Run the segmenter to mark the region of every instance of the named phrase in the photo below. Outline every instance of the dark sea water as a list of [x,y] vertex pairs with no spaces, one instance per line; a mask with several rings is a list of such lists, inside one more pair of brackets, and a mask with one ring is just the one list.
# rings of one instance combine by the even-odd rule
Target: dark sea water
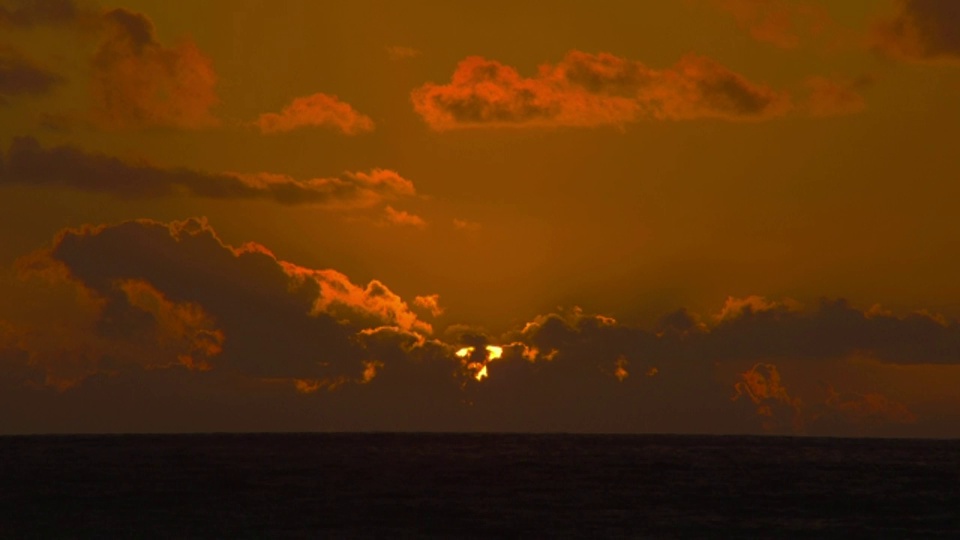
[[960,538],[960,441],[682,436],[451,434],[216,434],[208,435],[145,435],[0,437],[0,537],[381,537],[628,537],[643,538],[766,537]]

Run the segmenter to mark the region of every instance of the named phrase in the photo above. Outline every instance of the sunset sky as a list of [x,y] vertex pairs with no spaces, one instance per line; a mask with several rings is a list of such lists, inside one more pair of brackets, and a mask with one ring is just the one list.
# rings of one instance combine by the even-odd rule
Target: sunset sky
[[0,433],[345,430],[650,432],[959,437],[960,420],[960,3],[949,0],[700,0],[632,2],[213,0],[189,3],[147,0],[102,4],[80,0],[0,0]]

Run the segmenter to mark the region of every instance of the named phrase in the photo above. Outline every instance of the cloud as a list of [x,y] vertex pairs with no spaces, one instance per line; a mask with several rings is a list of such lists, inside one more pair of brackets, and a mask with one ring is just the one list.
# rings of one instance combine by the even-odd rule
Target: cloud
[[878,392],[862,394],[836,391],[833,386],[827,386],[825,395],[806,403],[798,397],[791,397],[775,364],[760,362],[740,375],[740,379],[734,386],[735,394],[732,399],[736,401],[745,398],[756,407],[756,413],[765,431],[798,434],[810,432],[835,435],[844,434],[860,435],[889,432],[891,427],[916,423],[917,418],[904,404],[897,402]]
[[[227,246],[202,220],[168,223],[141,221],[63,231],[50,249],[20,262],[24,274],[72,288],[78,297],[70,311],[54,305],[57,324],[21,325],[0,322],[0,403],[20,405],[31,399],[57,414],[28,425],[52,425],[75,407],[87,413],[58,429],[112,425],[131,415],[160,410],[157,421],[181,430],[201,412],[175,417],[184,399],[209,415],[205,429],[438,429],[464,430],[773,432],[842,435],[904,434],[926,419],[892,398],[869,377],[860,380],[857,393],[841,388],[839,369],[846,364],[836,351],[860,348],[827,347],[812,355],[782,353],[777,342],[793,345],[790,327],[808,320],[807,341],[858,340],[857,314],[867,319],[887,317],[886,325],[914,325],[913,316],[866,314],[833,300],[809,311],[758,297],[728,300],[725,317],[698,317],[679,309],[650,331],[574,308],[546,314],[500,336],[459,325],[440,340],[429,338],[423,325],[400,297],[376,279],[361,287],[337,271],[304,268],[275,258],[263,245]],[[412,305],[428,310],[437,296],[416,297]],[[110,395],[113,408],[92,408]],[[253,414],[235,422],[239,409]]]
[[713,0],[715,5],[731,14],[741,28],[746,29],[755,40],[773,45],[780,48],[789,49],[797,48],[802,42],[823,34],[833,28],[834,24],[827,11],[822,6],[812,2],[799,0]]
[[876,49],[893,57],[909,61],[945,61],[954,63],[960,60],[960,4],[954,1],[932,0],[897,0],[897,13],[891,17],[881,19],[874,25],[872,33],[873,44]]
[[421,51],[411,47],[401,46],[393,45],[395,46],[387,46],[385,49],[390,59],[395,61],[399,60],[403,60],[416,57],[420,55]]
[[25,349],[52,348],[43,364],[51,382],[64,389],[96,373],[109,373],[133,364],[149,369],[178,367],[195,371],[226,370],[263,380],[311,381],[315,385],[368,379],[373,376],[357,334],[362,330],[389,325],[407,333],[430,333],[433,328],[418,319],[402,299],[376,279],[364,287],[355,285],[343,274],[331,269],[310,269],[276,259],[270,251],[256,243],[235,247],[224,244],[204,220],[191,219],[167,224],[146,220],[61,231],[51,247],[19,262],[24,276],[46,279],[60,287],[74,287],[83,300],[76,309],[83,308],[82,326],[74,323],[70,339],[56,334]]
[[6,323],[17,330],[17,340],[6,343],[21,353],[26,368],[34,372],[20,380],[29,384],[46,386],[62,391],[76,386],[85,379],[98,373],[115,374],[135,368],[153,370],[177,366],[189,370],[204,371],[210,368],[210,359],[219,354],[224,337],[207,312],[197,304],[185,301],[173,301],[144,281],[132,279],[115,281],[108,298],[74,280],[66,266],[41,252],[18,260],[21,280],[17,287],[26,291],[34,313],[15,324],[11,320]]
[[259,118],[255,123],[264,134],[271,134],[287,132],[307,127],[332,127],[347,135],[355,135],[374,130],[374,124],[372,119],[365,115],[358,113],[350,104],[340,101],[337,97],[321,93],[317,93],[312,95],[295,99],[278,114],[274,113],[261,114]]
[[192,129],[216,126],[219,122],[210,109],[218,103],[215,87],[217,78],[210,61],[193,42],[185,40],[171,49],[157,42],[152,22],[144,15],[123,9],[114,9],[102,14],[102,41],[94,56],[92,92],[97,119],[106,127],[120,129],[156,126]]
[[29,27],[41,24],[49,24],[68,23],[77,19],[83,12],[73,0],[14,0],[4,5],[0,5],[0,26]]
[[572,127],[621,126],[644,119],[669,120],[687,120],[705,118],[732,120],[762,120],[781,115],[790,107],[788,95],[755,83],[705,57],[688,55],[670,69],[654,70],[641,63],[605,53],[595,54],[571,51],[558,65],[541,65],[537,76],[522,78],[514,68],[476,56],[467,58],[458,65],[449,84],[428,83],[414,90],[411,95],[415,110],[431,128],[438,131],[476,127]]
[[454,218],[452,222],[455,229],[466,231],[474,232],[479,231],[482,227],[480,223],[463,219]]
[[385,218],[388,223],[401,226],[408,226],[421,229],[426,228],[427,224],[425,220],[418,216],[402,210],[396,210],[390,206],[385,207]]
[[863,88],[872,84],[872,77],[861,77],[851,80],[836,80],[823,77],[812,77],[807,79],[806,84],[810,92],[807,105],[811,115],[820,117],[839,116],[859,113],[866,108],[866,102],[860,92]]
[[799,433],[804,432],[804,421],[802,411],[802,401],[798,398],[792,398],[781,381],[781,377],[776,365],[769,363],[758,363],[740,375],[740,380],[734,386],[736,393],[733,398],[734,402],[744,396],[749,399],[756,407],[757,414],[763,418],[764,429],[768,431],[774,431],[782,429],[778,422],[783,415],[780,409],[785,410],[791,418],[792,431]]
[[64,187],[91,192],[106,193],[125,199],[184,196],[217,199],[262,199],[284,204],[310,204],[336,208],[369,208],[397,198],[415,196],[414,184],[391,170],[375,169],[369,172],[346,172],[338,177],[300,180],[281,174],[264,173],[246,174],[205,172],[183,168],[163,168],[143,163],[132,163],[101,154],[88,153],[71,146],[43,147],[33,137],[15,137],[6,155],[6,167],[0,170],[0,183]]
[[875,392],[863,394],[837,392],[832,386],[827,389],[828,395],[824,402],[826,410],[819,413],[817,420],[822,422],[839,421],[845,424],[911,424],[916,422],[917,418],[904,404],[892,400],[882,394]]
[[[742,299],[730,298],[711,324],[696,323],[698,319],[682,309],[666,316],[654,331],[628,326],[607,317],[587,314],[577,309],[537,317],[519,332],[504,337],[513,343],[504,349],[506,361],[488,364],[490,381],[519,376],[514,371],[534,372],[531,378],[551,380],[557,386],[594,380],[597,394],[612,392],[616,382],[632,391],[656,395],[662,403],[634,397],[648,408],[688,410],[724,399],[717,394],[716,382],[732,378],[732,402],[750,404],[745,409],[738,405],[723,414],[701,413],[733,426],[738,418],[744,421],[737,430],[754,423],[764,431],[786,433],[839,434],[891,433],[895,426],[916,423],[917,417],[904,405],[875,390],[863,393],[836,393],[828,383],[848,361],[864,356],[892,364],[960,364],[960,326],[920,312],[900,317],[856,310],[841,300],[822,302],[815,310],[805,310],[793,301],[773,302],[757,295]],[[792,374],[805,379],[800,391],[787,387],[781,366],[788,366]],[[649,373],[651,378],[633,378],[636,373]],[[817,382],[827,379],[829,392]],[[821,390],[810,390],[817,383]],[[537,386],[527,378],[525,384]]]
[[64,82],[63,77],[38,65],[18,52],[11,48],[0,45],[0,96],[8,96],[31,95],[36,96],[49,93],[56,87]]
[[427,311],[434,317],[438,317],[444,313],[444,309],[439,305],[439,294],[431,294],[433,295],[416,296],[414,299],[414,305]]

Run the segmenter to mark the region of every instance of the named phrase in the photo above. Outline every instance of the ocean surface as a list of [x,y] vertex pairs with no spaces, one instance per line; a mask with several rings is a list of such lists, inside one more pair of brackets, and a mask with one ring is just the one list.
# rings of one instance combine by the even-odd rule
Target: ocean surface
[[0,437],[0,538],[64,537],[189,538],[334,537],[420,538],[425,537],[574,537],[697,538],[705,537],[802,538],[960,538],[960,441],[646,435],[374,434],[246,434],[47,436]]

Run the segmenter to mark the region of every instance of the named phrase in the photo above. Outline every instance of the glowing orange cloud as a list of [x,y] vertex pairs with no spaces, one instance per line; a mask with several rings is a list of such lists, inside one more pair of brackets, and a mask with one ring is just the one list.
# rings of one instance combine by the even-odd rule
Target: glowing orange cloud
[[358,112],[349,104],[342,101],[336,96],[321,93],[317,93],[309,96],[296,98],[279,113],[263,113],[255,123],[264,134],[273,134],[287,132],[307,127],[332,127],[347,135],[355,135],[374,130],[374,123],[371,118]]
[[223,332],[215,327],[213,319],[199,305],[187,302],[173,303],[147,282],[142,280],[124,280],[119,283],[120,290],[124,293],[129,304],[151,315],[155,320],[157,327],[157,339],[160,344],[170,342],[189,351],[177,355],[179,362],[191,370],[208,371],[212,367],[207,360],[221,353],[225,337]]
[[427,224],[426,221],[419,216],[402,210],[397,210],[390,206],[385,207],[385,218],[388,223],[403,226],[408,226],[421,229],[426,228]]
[[748,397],[756,406],[756,411],[759,416],[765,417],[763,422],[764,428],[770,430],[776,428],[778,424],[774,410],[774,405],[786,405],[793,413],[793,430],[800,433],[803,429],[803,419],[801,413],[802,401],[798,398],[791,398],[786,388],[782,383],[780,374],[775,364],[761,362],[756,364],[749,370],[740,374],[741,380],[734,385],[736,393],[732,399],[736,400],[743,396]]
[[140,370],[154,370],[182,366],[192,371],[210,371],[214,358],[222,353],[225,335],[211,315],[197,303],[172,300],[145,281],[134,279],[118,280],[112,284],[111,292],[120,303],[113,304],[101,295],[75,280],[65,265],[51,259],[47,252],[38,252],[18,262],[21,286],[35,292],[35,300],[50,303],[41,324],[15,325],[0,321],[0,349],[11,346],[23,352],[29,368],[42,374],[41,384],[63,391],[75,387],[91,375],[116,373],[135,366]]
[[557,65],[542,65],[537,75],[527,78],[520,76],[514,68],[480,57],[468,57],[459,63],[449,84],[428,83],[414,90],[411,95],[415,110],[432,129],[439,131],[462,128],[493,127],[573,127],[622,126],[642,119],[675,120],[714,118],[729,120],[761,120],[784,114],[789,107],[789,96],[752,82],[706,57],[691,55],[683,57],[674,67],[664,70],[654,70],[641,63],[605,53],[595,54],[572,51]]
[[432,333],[432,326],[418,319],[417,315],[411,311],[407,303],[378,280],[371,280],[364,289],[352,283],[347,276],[333,269],[320,270],[310,269],[284,261],[276,261],[294,282],[302,285],[310,281],[319,288],[319,295],[314,302],[313,313],[328,313],[335,314],[343,308],[355,314],[369,317],[381,324],[385,322],[407,331],[422,332],[427,334]]
[[743,298],[739,298],[728,296],[721,310],[714,316],[717,321],[733,320],[746,312],[761,312],[781,308],[793,309],[795,310],[799,308],[799,304],[791,300],[786,300],[783,302],[770,301],[761,296],[751,295]]
[[629,363],[625,356],[620,355],[615,362],[615,368],[614,375],[620,383],[625,380],[629,375],[628,371],[626,369]]
[[439,294],[431,294],[433,295],[417,296],[414,299],[414,305],[430,312],[432,316],[437,317],[443,314],[444,310],[439,303]]

